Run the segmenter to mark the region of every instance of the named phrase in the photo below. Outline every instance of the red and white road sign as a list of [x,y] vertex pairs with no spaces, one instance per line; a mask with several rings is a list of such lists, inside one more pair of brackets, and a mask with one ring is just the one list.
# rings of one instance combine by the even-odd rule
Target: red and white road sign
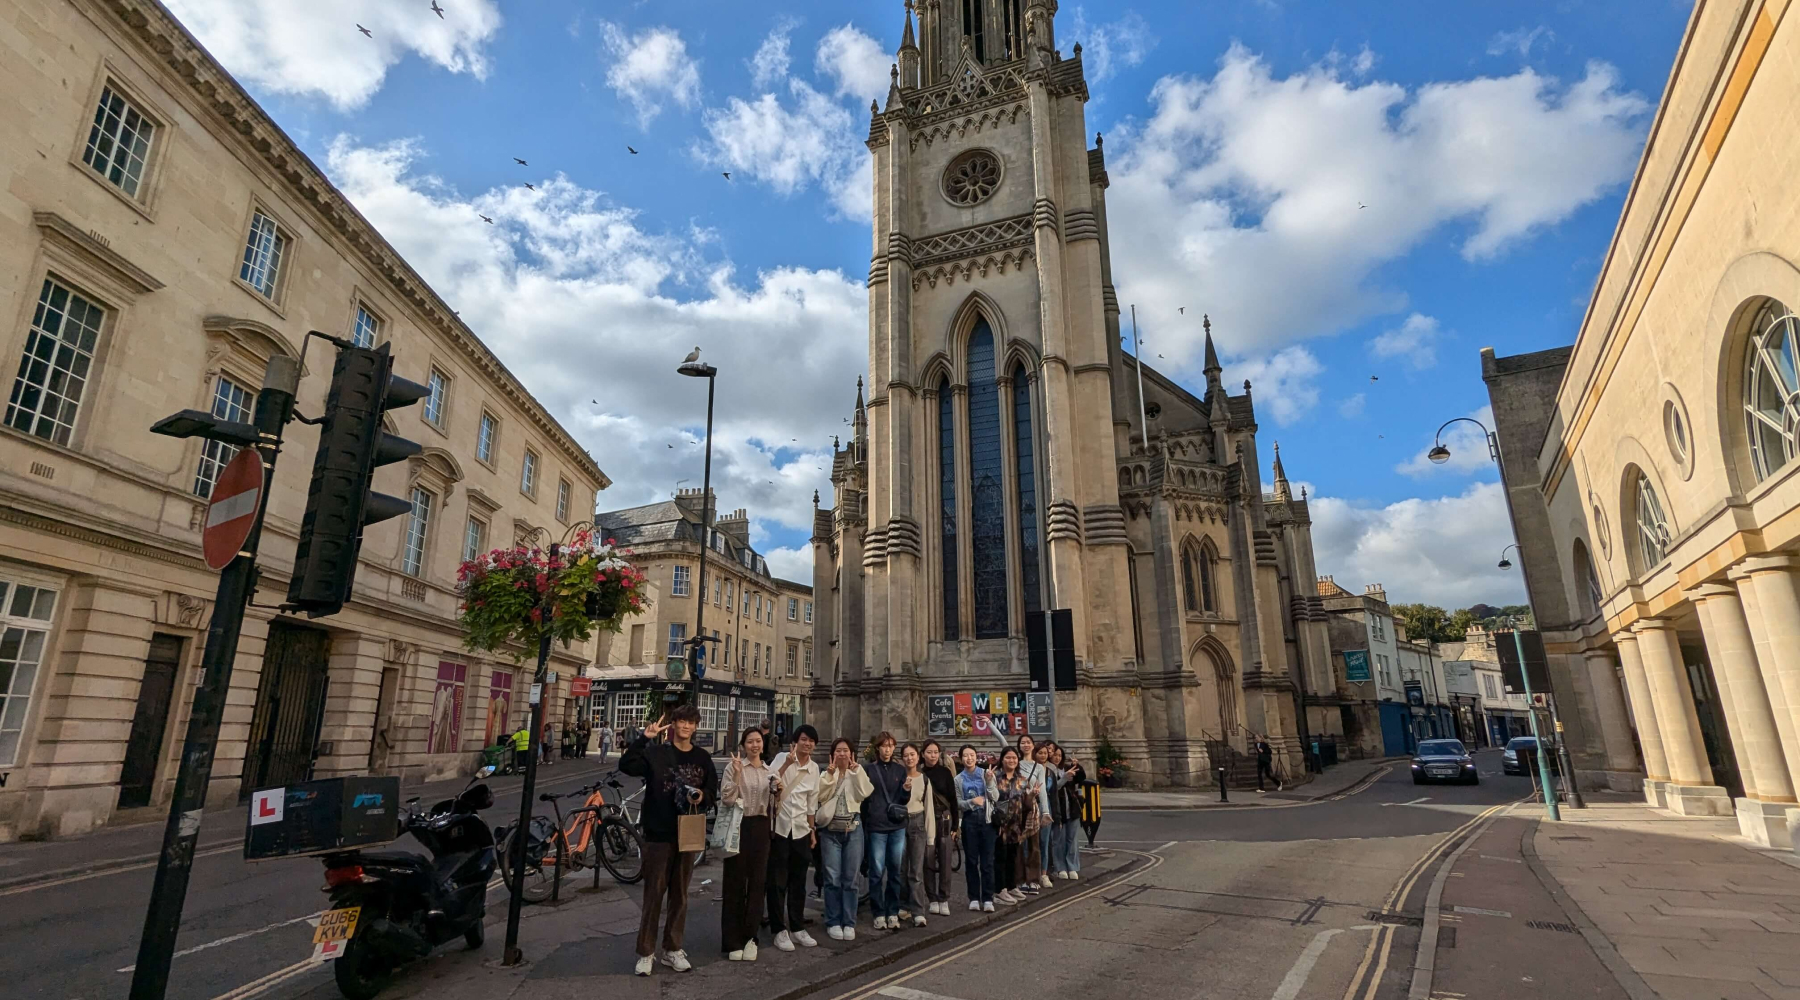
[[573,678],[570,683],[570,695],[573,697],[585,697],[590,695],[591,691],[591,680],[586,678]]
[[254,524],[262,493],[264,470],[260,454],[256,448],[242,448],[235,457],[221,472],[209,500],[203,535],[203,553],[207,565],[216,572],[225,569],[245,544]]

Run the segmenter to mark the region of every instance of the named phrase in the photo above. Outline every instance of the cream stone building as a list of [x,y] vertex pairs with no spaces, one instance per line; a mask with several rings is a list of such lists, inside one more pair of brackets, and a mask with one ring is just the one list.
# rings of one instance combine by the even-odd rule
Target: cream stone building
[[604,535],[629,551],[628,557],[656,587],[660,598],[643,613],[626,619],[621,633],[603,638],[595,679],[600,683],[591,710],[617,727],[640,724],[649,704],[669,683],[668,661],[686,656],[686,643],[702,629],[714,640],[707,647],[708,668],[695,701],[702,713],[701,738],[720,748],[730,745],[743,728],[787,714],[790,731],[801,708],[811,664],[812,588],[773,577],[764,556],[751,546],[749,511],[739,508],[720,518],[715,499],[704,579],[698,567],[702,544],[702,490],[678,489],[673,500],[597,514],[596,522]]
[[[433,387],[430,399],[392,415],[393,431],[425,445],[420,456],[377,472],[376,489],[413,499],[414,513],[369,529],[351,603],[338,615],[311,622],[272,611],[285,594],[318,433],[299,422],[288,426],[262,536],[260,597],[245,621],[207,801],[233,804],[252,787],[365,771],[428,778],[471,771],[481,747],[523,717],[525,683],[510,660],[465,655],[456,626],[456,567],[464,555],[586,518],[607,480],[599,467],[255,103],[159,5],[141,0],[50,0],[16,6],[0,23],[0,90],[9,96],[0,127],[0,348],[17,360],[0,437],[0,838],[69,836],[168,802],[217,582],[199,552],[204,499],[229,454],[217,445],[150,435],[151,422],[187,407],[245,420],[271,354],[302,355],[308,330],[393,346],[398,374]],[[297,408],[320,414],[332,366],[329,346],[306,349]],[[556,666],[570,676],[592,657],[591,650],[557,650]]]
[[1052,718],[1032,717],[1086,754],[1104,736],[1129,756],[1133,783],[1176,786],[1208,782],[1214,761],[1268,732],[1298,774],[1301,737],[1342,733],[1338,707],[1302,698],[1335,698],[1325,622],[1316,589],[1307,500],[1294,495],[1279,467],[1265,495],[1250,387],[1230,395],[1208,334],[1203,397],[1123,353],[1109,256],[1104,148],[1085,131],[1087,88],[1079,45],[1066,57],[1055,45],[1056,2],[925,2],[915,31],[910,4],[886,106],[873,108],[874,216],[868,400],[856,399],[853,436],[834,458],[832,506],[817,513],[814,535],[818,668],[808,715],[823,734],[865,739],[883,728],[910,739],[1026,723],[1028,620],[1043,607],[1069,610],[1076,687],[1056,693]]
[[1549,642],[1556,693],[1587,732],[1569,740],[1584,778],[1625,783],[1640,773],[1648,800],[1683,814],[1737,815],[1744,833],[1762,843],[1789,847],[1800,755],[1800,408],[1800,189],[1800,145],[1789,138],[1800,97],[1800,20],[1789,0],[1706,0],[1696,5],[1586,315],[1571,347],[1512,357],[1482,353],[1533,608]]

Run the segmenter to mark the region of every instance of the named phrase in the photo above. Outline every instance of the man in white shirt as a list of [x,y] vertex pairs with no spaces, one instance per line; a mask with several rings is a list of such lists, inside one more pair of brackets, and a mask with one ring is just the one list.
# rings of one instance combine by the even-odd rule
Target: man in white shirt
[[818,738],[815,728],[804,724],[796,730],[791,750],[778,755],[770,765],[780,786],[780,801],[773,821],[766,884],[767,912],[780,951],[793,951],[796,945],[814,948],[818,943],[803,928],[807,870],[816,838],[814,819],[818,806],[820,769],[812,757]]

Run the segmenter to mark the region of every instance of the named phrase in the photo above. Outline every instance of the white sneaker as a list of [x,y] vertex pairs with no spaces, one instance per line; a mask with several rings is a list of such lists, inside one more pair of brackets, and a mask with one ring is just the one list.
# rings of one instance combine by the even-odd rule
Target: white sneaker
[[744,951],[740,949],[735,951],[729,952],[727,956],[728,961],[738,962],[744,960]]
[[757,946],[754,940],[746,942],[743,952],[743,960],[752,962],[756,960],[758,952]]
[[1067,872],[1063,871],[1058,871],[1054,877],[1059,880],[1067,880],[1069,876]]
[[784,930],[777,933],[774,939],[774,943],[778,950],[785,952],[791,952],[795,950],[795,945],[789,932]]
[[968,908],[969,910],[979,912],[982,908],[982,902],[975,900],[971,900]]
[[803,930],[792,932],[791,938],[802,947],[816,947],[818,943],[809,933]]
[[1040,878],[1040,883],[1043,888],[1052,888],[1052,881],[1050,875],[1045,874]]
[[855,940],[856,934],[854,926],[846,926],[842,929],[843,935],[842,940],[849,941]]
[[685,972],[690,971],[692,967],[683,949],[662,954],[662,961],[676,972]]
[[915,915],[913,919],[913,926],[918,927],[923,927],[927,926],[927,918],[923,915]]
[[828,936],[835,940],[843,940],[843,928],[838,926],[833,925],[828,928]]
[[995,895],[995,900],[1010,905],[1015,905],[1022,902],[1022,897],[1014,894],[1012,890],[1002,890]]
[[1080,875],[1078,871],[1073,871],[1068,873],[1070,880],[1080,880]]
[[635,970],[636,976],[647,976],[651,975],[654,965],[654,958],[651,956],[642,956],[637,959]]
[[995,907],[992,901],[984,902],[981,906],[982,912],[991,913],[995,912]]

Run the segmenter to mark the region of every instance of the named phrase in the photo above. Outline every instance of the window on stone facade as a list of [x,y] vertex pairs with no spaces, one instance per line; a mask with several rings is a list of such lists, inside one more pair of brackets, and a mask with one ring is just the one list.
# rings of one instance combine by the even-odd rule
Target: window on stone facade
[[273,219],[258,210],[253,216],[240,269],[240,279],[266,298],[273,300],[277,294],[282,265],[289,240]]
[[791,677],[797,676],[798,664],[798,656],[799,644],[795,642],[788,642],[786,652],[786,676]]
[[940,548],[942,569],[943,637],[947,640],[958,640],[960,630],[958,592],[960,554],[957,533],[955,437],[954,418],[954,400],[947,380],[940,379],[937,390],[939,409],[938,431],[940,467]]
[[479,423],[476,453],[478,460],[491,465],[494,459],[494,451],[497,437],[498,423],[497,419],[489,413],[483,412]]
[[1767,479],[1790,462],[1800,450],[1797,430],[1800,426],[1800,350],[1800,324],[1784,304],[1768,299],[1752,320],[1743,391],[1743,405],[1756,479]]
[[732,657],[732,652],[734,640],[734,636],[726,636],[724,639],[724,645],[722,666],[728,667],[731,665]]
[[1671,536],[1660,500],[1647,475],[1641,470],[1637,470],[1635,489],[1635,512],[1638,529],[1639,549],[1642,562],[1640,570],[1646,572],[1661,563],[1666,556]]
[[428,393],[424,401],[423,416],[426,421],[436,427],[442,429],[445,417],[445,410],[449,378],[440,370],[432,368],[428,378]]
[[572,490],[570,483],[565,479],[559,479],[557,492],[555,516],[560,521],[567,522]]
[[358,303],[351,339],[355,347],[364,348],[373,348],[379,332],[380,320],[364,306]]
[[677,565],[672,568],[671,596],[678,597],[687,597],[690,592],[691,568],[684,565]]
[[138,198],[156,128],[142,113],[109,84],[101,94],[83,154],[83,161],[104,179],[132,198]]
[[402,571],[408,575],[419,576],[422,571],[433,498],[432,493],[420,488],[414,488],[411,493],[412,509],[404,540]]
[[968,429],[971,496],[971,546],[973,615],[976,639],[1005,637],[1009,631],[1007,600],[1008,574],[1005,534],[1005,477],[1001,431],[1000,396],[997,382],[994,337],[986,318],[978,320],[968,345]]
[[520,491],[527,496],[535,497],[537,487],[538,457],[535,452],[528,449],[524,452],[521,470]]
[[1041,609],[1039,586],[1039,529],[1035,485],[1034,446],[1030,384],[1026,367],[1020,363],[1014,367],[1011,379],[1011,389],[1013,400],[1013,427],[1015,442],[1015,480],[1017,484],[1021,595],[1024,613],[1033,614]]
[[1215,580],[1216,555],[1209,541],[1202,545],[1199,557],[1202,609],[1209,613],[1215,613],[1219,610]]
[[463,550],[463,561],[469,561],[474,560],[485,553],[485,547],[487,524],[478,518],[470,517],[467,522]]
[[636,727],[643,723],[650,696],[648,692],[622,692],[614,695],[613,702],[613,722],[612,727],[616,733],[621,733],[627,729]]
[[804,603],[804,623],[809,625],[813,623],[813,604],[810,600]]
[[[212,415],[225,421],[246,422],[250,420],[253,398],[251,391],[222,375],[215,380],[215,391],[211,409]],[[197,496],[210,498],[220,472],[237,455],[238,447],[214,440],[205,440],[193,490]]]
[[810,646],[804,647],[804,668],[807,675],[811,677],[813,664],[812,655],[812,650]]
[[684,658],[684,648],[687,632],[687,627],[685,623],[671,623],[669,627],[668,652],[668,657],[674,659]]
[[789,598],[787,602],[787,620],[792,621],[799,621],[799,600],[794,598]]
[[1002,0],[1003,10],[1003,26],[1006,56],[1009,60],[1020,58],[1024,55],[1024,44],[1023,21],[1021,15],[1021,0]]
[[41,662],[57,598],[57,591],[0,578],[0,767],[10,767],[16,762],[33,693],[36,676]]
[[963,33],[969,40],[972,52],[977,61],[985,62],[985,0],[962,0]]
[[1184,605],[1188,612],[1196,613],[1200,610],[1198,556],[1197,547],[1191,541],[1182,548],[1183,586]]
[[61,445],[69,445],[105,317],[104,309],[52,278],[44,278],[6,413],[7,425]]

